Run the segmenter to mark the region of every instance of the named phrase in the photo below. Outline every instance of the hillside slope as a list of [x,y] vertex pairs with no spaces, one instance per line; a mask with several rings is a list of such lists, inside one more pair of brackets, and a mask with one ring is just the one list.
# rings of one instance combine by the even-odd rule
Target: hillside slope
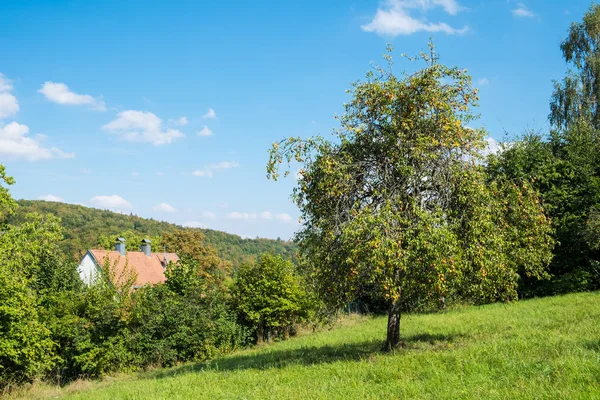
[[[101,210],[77,205],[54,202],[31,200],[18,200],[20,206],[10,222],[21,222],[27,213],[36,212],[53,214],[61,218],[65,236],[61,244],[61,248],[66,254],[77,258],[87,249],[98,246],[100,235],[118,236],[127,231],[135,231],[148,236],[158,236],[164,233],[184,228],[177,225],[166,222],[143,218],[133,215],[124,215],[105,210]],[[267,239],[244,239],[236,235],[208,229],[200,229],[205,234],[207,243],[216,248],[221,258],[232,262],[235,267],[245,259],[257,256],[264,252],[279,254],[287,258],[293,258],[297,247],[291,242]]]
[[97,382],[77,382],[65,388],[42,387],[26,393],[29,398],[63,397],[69,399],[227,399],[231,398],[260,399],[349,399],[353,398],[470,399],[600,399],[600,291],[524,301],[516,303],[464,308],[443,314],[416,315],[403,318],[403,348],[394,354],[381,353],[379,349],[384,338],[386,322],[383,317],[347,324],[335,329],[233,354],[208,362],[120,377]]

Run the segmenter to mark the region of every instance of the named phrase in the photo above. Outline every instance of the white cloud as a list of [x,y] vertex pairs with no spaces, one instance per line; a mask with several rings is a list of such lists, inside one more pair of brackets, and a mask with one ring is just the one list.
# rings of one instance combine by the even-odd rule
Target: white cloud
[[205,170],[196,170],[192,172],[192,175],[200,177],[209,177],[209,178],[213,176],[212,172],[213,171],[204,169]]
[[234,168],[239,166],[238,162],[232,161],[223,161],[223,162],[212,164],[207,165],[202,169],[196,170],[192,172],[192,175],[202,177],[213,177],[213,171],[221,169],[229,169]]
[[481,153],[484,157],[486,157],[491,154],[495,154],[499,153],[502,149],[501,144],[493,138],[489,136],[486,140],[487,144],[485,148]]
[[98,207],[115,210],[129,209],[132,208],[131,204],[125,199],[118,195],[100,195],[94,197],[90,199],[90,203],[95,206]]
[[209,211],[205,211],[201,213],[202,218],[208,219],[211,220],[215,220],[217,218],[215,214]]
[[216,113],[215,112],[212,108],[209,108],[207,112],[202,116],[202,118],[207,119],[216,119],[217,117]]
[[239,166],[238,162],[232,161],[225,161],[215,164],[211,164],[206,167],[208,169],[216,170],[217,169],[229,169],[234,168]]
[[39,197],[39,200],[41,200],[53,202],[64,202],[64,200],[60,197],[50,194],[46,194],[48,195],[43,195]]
[[276,214],[275,218],[280,221],[287,223],[289,223],[293,222],[293,218],[289,215],[285,213],[280,213],[282,214]]
[[11,82],[0,72],[0,119],[5,118],[11,116],[15,114],[19,111],[19,107],[18,102],[16,97],[10,93],[13,89]]
[[130,174],[134,177],[136,177],[140,175],[140,174],[141,173],[135,171]]
[[207,137],[213,135],[213,131],[210,129],[205,125],[197,134],[198,136]]
[[49,100],[55,103],[65,105],[89,105],[92,109],[105,112],[106,108],[104,101],[85,94],[78,94],[70,90],[67,84],[48,81],[42,85],[42,87],[37,91],[42,94]]
[[161,204],[152,207],[153,210],[159,212],[173,213],[176,212],[176,209],[172,206],[167,203],[159,203]]
[[44,147],[42,143],[45,138],[42,134],[35,137],[29,137],[29,127],[25,125],[14,122],[8,124],[0,127],[0,157],[19,159],[24,159],[28,161],[35,161],[56,158],[72,158],[76,155],[73,153],[67,153],[55,147],[50,148]]
[[6,92],[0,92],[0,118],[5,118],[11,116],[15,114],[19,111],[19,107],[18,102],[15,96],[10,93]]
[[433,8],[440,7],[448,14],[455,15],[463,8],[454,0],[387,0],[378,9],[371,22],[360,27],[367,32],[374,32],[381,35],[397,36],[400,35],[409,35],[420,31],[431,32],[442,32],[448,34],[462,34],[468,32],[468,26],[459,29],[454,28],[444,22],[431,23],[427,21],[424,17],[419,19],[410,15],[411,10],[419,10],[423,13]]
[[529,10],[525,4],[523,3],[518,3],[518,7],[512,10],[512,14],[517,17],[522,17],[529,18],[536,17],[536,14]]
[[204,223],[197,221],[188,221],[184,223],[183,226],[189,228],[207,228],[207,227]]
[[258,215],[255,213],[234,212],[233,212],[227,214],[227,218],[235,220],[237,220],[254,221],[258,219]]
[[271,220],[275,219],[282,222],[289,223],[293,221],[293,218],[289,215],[284,213],[278,214],[274,214],[268,211],[264,211],[259,213],[233,212],[226,215],[227,219],[248,221],[252,222],[260,220]]
[[0,73],[0,92],[5,92],[12,91],[13,89],[11,82],[4,74]]
[[156,171],[156,176],[162,177],[163,175],[164,177],[164,172],[159,172],[161,171],[157,172]]
[[155,146],[159,145],[168,144],[177,139],[186,136],[178,130],[169,128],[163,131],[162,124],[162,120],[154,114],[146,111],[127,110],[118,113],[117,118],[111,122],[103,126],[103,129],[120,137],[121,139],[132,142],[146,142],[154,144]]
[[268,211],[263,211],[265,212],[261,212],[259,215],[260,218],[265,220],[269,220],[273,219],[273,215],[272,213]]
[[168,119],[169,123],[179,126],[184,126],[188,124],[189,122],[189,120],[184,116],[181,117],[176,119]]
[[481,78],[477,81],[478,85],[482,86],[487,85],[489,84],[489,80],[486,78]]

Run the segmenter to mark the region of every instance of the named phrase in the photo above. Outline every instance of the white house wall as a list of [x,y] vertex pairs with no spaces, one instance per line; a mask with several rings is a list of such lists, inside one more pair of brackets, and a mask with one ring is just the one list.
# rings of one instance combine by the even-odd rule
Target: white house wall
[[91,285],[98,272],[97,266],[93,258],[88,251],[82,259],[78,268],[78,270],[80,277],[85,284]]

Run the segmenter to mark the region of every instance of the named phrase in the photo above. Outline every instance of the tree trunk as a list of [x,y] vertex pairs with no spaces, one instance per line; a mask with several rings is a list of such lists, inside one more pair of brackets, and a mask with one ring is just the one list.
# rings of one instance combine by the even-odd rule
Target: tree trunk
[[259,322],[257,329],[257,344],[260,345],[263,343],[264,339],[264,326],[262,322],[263,321]]
[[400,320],[401,316],[400,307],[400,301],[393,302],[393,300],[390,304],[388,312],[387,337],[384,347],[384,350],[389,351],[393,350],[399,345],[400,341]]

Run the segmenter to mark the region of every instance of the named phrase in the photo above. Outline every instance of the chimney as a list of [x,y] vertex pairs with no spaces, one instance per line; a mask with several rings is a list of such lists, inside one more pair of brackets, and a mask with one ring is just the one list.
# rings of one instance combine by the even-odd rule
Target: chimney
[[120,237],[116,239],[115,248],[116,251],[119,251],[120,255],[124,256],[126,253],[125,239],[122,237]]
[[142,241],[141,246],[141,251],[144,252],[147,257],[150,257],[151,255],[151,241],[148,239],[144,238]]

